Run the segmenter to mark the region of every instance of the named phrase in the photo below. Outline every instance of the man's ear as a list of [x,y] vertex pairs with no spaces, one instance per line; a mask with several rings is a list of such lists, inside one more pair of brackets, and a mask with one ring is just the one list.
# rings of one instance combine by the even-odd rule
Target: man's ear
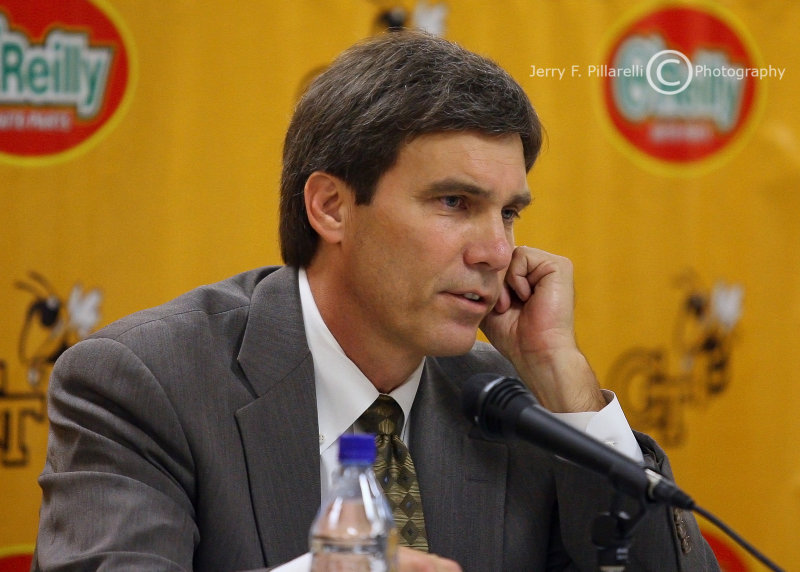
[[353,199],[350,187],[337,177],[321,171],[314,171],[307,180],[304,189],[304,197],[307,216],[312,227],[319,235],[323,241],[334,243],[339,242],[343,235],[348,210]]

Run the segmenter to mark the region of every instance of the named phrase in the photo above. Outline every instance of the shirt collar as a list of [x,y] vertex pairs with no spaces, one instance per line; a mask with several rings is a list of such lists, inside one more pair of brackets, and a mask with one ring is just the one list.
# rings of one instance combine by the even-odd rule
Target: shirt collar
[[[341,435],[348,431],[365,410],[377,399],[379,392],[369,380],[346,355],[324,322],[313,297],[305,270],[299,269],[298,279],[302,313],[307,342],[313,358],[318,418],[320,454],[335,443]],[[412,405],[420,382],[424,364],[424,358],[408,379],[390,394],[403,409],[405,422],[401,436],[405,439]]]

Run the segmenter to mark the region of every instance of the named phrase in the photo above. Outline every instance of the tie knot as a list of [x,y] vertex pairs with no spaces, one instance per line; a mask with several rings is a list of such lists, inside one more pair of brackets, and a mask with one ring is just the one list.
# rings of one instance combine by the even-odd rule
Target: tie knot
[[380,435],[399,435],[403,425],[404,415],[402,409],[396,401],[388,395],[381,394],[376,400],[362,415],[358,420],[360,426],[363,431]]

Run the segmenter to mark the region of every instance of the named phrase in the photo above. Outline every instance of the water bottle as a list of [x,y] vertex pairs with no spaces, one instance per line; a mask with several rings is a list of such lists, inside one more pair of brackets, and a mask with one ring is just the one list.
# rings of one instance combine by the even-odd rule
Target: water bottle
[[310,530],[310,547],[312,555],[312,572],[392,572],[396,571],[397,532],[389,505],[375,477],[372,468],[376,453],[374,435],[355,434],[341,436],[339,443],[339,459],[340,467],[331,491],[323,502]]

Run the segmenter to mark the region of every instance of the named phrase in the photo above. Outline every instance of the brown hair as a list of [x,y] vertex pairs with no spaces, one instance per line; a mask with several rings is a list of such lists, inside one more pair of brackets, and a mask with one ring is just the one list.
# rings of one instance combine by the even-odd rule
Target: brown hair
[[330,67],[314,80],[298,103],[284,142],[280,208],[281,253],[286,264],[297,267],[309,265],[317,247],[318,236],[308,222],[303,196],[306,179],[317,170],[339,177],[353,189],[357,204],[369,204],[381,174],[392,167],[402,146],[425,133],[472,130],[488,134],[520,134],[526,169],[531,169],[542,145],[542,127],[529,99],[516,81],[496,63],[443,39],[419,32],[402,31],[386,33],[355,45],[341,54]]

